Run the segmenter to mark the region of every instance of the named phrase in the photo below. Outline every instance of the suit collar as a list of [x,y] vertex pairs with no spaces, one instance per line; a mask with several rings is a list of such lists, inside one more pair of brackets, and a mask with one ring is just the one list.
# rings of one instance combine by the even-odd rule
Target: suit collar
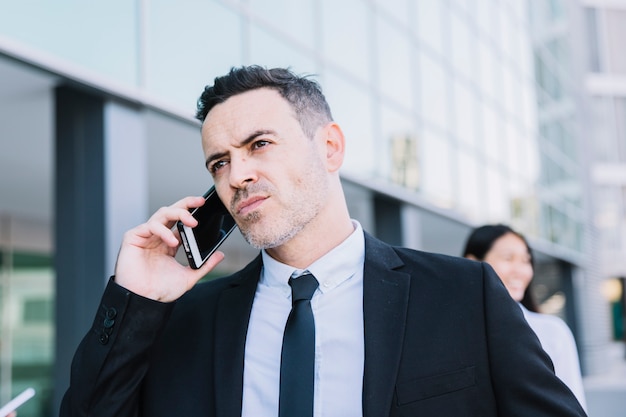
[[374,417],[387,415],[391,407],[402,349],[409,295],[410,275],[399,270],[404,264],[392,247],[374,238],[366,233],[363,299],[364,308],[365,358],[363,388],[363,417]]

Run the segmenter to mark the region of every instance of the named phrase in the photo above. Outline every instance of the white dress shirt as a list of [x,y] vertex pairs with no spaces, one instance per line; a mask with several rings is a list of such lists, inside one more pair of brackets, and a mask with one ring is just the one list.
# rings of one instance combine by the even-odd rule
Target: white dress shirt
[[586,410],[586,402],[580,367],[580,363],[575,340],[571,331],[565,322],[558,317],[549,315],[532,312],[528,310],[520,304],[520,306],[529,325],[536,334],[543,348],[552,360],[556,375],[567,385],[577,398],[582,407]]
[[[315,347],[314,417],[362,417],[362,391],[364,360],[363,301],[363,271],[365,252],[364,234],[361,225],[353,219],[354,231],[344,242],[305,269],[314,275],[320,284],[311,301],[316,330]],[[280,365],[283,332],[291,307],[291,289],[287,282],[294,272],[298,275],[303,271],[278,262],[262,250],[263,268],[253,303],[245,347],[243,399],[242,417],[278,417]]]

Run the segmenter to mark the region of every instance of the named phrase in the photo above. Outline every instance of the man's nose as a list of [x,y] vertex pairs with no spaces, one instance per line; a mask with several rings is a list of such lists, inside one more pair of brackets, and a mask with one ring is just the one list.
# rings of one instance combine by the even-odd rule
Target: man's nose
[[230,185],[234,188],[241,188],[247,186],[249,183],[256,182],[258,175],[254,162],[244,157],[245,158],[233,158],[230,162]]

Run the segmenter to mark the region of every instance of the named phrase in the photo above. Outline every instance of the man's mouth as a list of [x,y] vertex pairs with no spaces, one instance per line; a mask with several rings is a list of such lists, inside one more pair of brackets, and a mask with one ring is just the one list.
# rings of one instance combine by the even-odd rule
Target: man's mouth
[[263,204],[267,197],[263,196],[254,196],[246,199],[238,204],[235,211],[237,215],[241,216],[245,216],[256,209]]

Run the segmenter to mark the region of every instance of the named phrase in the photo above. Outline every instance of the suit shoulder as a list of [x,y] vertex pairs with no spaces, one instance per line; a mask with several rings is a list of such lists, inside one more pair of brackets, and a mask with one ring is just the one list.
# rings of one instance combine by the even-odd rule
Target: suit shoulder
[[439,271],[462,271],[482,274],[481,269],[482,269],[481,262],[470,260],[462,257],[422,251],[418,250],[401,247],[393,247],[394,250],[407,266],[417,266],[421,268],[432,269]]

